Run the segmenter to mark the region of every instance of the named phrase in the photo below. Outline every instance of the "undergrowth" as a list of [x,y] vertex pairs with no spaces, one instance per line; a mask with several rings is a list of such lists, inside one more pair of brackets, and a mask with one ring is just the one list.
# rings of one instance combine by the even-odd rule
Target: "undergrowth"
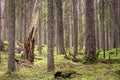
[[[45,45],[43,45],[42,50],[42,54],[39,54],[36,47],[34,54],[35,53],[36,58],[40,58],[40,60],[36,59],[35,60],[35,62],[33,66],[29,68],[22,65],[19,65],[19,71],[17,68],[16,70],[12,75],[8,75],[6,74],[7,70],[7,62],[8,58],[7,51],[0,52],[1,54],[1,59],[2,63],[0,65],[0,80],[120,80],[120,49],[118,49],[118,54],[116,57],[116,49],[111,49],[113,50],[106,51],[106,56],[105,60],[103,57],[103,53],[102,49],[99,53],[98,58],[98,62],[94,64],[82,64],[82,62],[73,62],[72,60],[68,60],[64,58],[64,55],[60,55],[56,53],[56,49],[54,49],[54,55],[55,67],[55,71],[49,72],[47,72],[47,46]],[[68,70],[72,70],[76,72],[77,74],[72,75],[70,78],[59,78],[55,79],[54,76],[55,72],[60,71],[70,71]],[[82,59],[82,57],[84,53],[84,49],[83,49],[81,51],[80,49],[78,56],[76,57]],[[16,54],[16,58],[19,59],[20,59],[21,54]],[[111,58],[109,60],[109,56],[110,54]],[[71,49],[70,48],[72,54],[72,47]],[[78,75],[79,74],[81,75]]]

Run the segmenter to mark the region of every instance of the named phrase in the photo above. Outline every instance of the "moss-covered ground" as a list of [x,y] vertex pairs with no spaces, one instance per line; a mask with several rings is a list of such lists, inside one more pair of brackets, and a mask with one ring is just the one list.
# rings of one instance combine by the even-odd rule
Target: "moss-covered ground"
[[[47,72],[47,46],[44,46],[43,51],[42,49],[42,54],[39,54],[36,48],[35,51],[35,58],[36,56],[35,62],[33,66],[28,68],[29,67],[24,66],[20,64],[19,67],[19,69],[15,69],[17,70],[12,74],[10,76],[6,74],[7,70],[7,64],[8,56],[6,51],[0,52],[1,54],[1,61],[2,61],[0,65],[0,80],[120,80],[120,49],[118,49],[118,54],[116,57],[116,49],[113,49],[109,51],[106,51],[106,59],[103,58],[103,54],[102,50],[99,54],[99,57],[97,63],[91,64],[83,64],[81,60],[81,62],[74,62],[71,60],[69,60],[65,59],[63,55],[60,55],[56,54],[56,50],[54,53],[55,69],[55,71],[49,72]],[[55,79],[54,77],[54,73],[57,71],[70,71],[70,70],[74,71],[78,74],[74,74],[69,78],[61,78]],[[76,57],[82,59],[83,54],[82,54],[84,51],[84,49],[79,51],[80,54]],[[18,58],[19,60],[20,54],[16,54],[16,58]],[[109,57],[109,52],[110,54],[110,60]],[[111,51],[112,53],[112,54],[110,53]]]

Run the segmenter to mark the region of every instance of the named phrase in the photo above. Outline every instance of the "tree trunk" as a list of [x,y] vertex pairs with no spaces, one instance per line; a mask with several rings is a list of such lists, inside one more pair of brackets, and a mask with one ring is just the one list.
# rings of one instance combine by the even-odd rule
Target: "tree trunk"
[[62,0],[54,0],[56,1],[57,15],[57,38],[58,44],[58,48],[60,52],[58,53],[62,54],[65,54],[64,43],[64,39],[63,26],[63,21],[62,8]]
[[104,4],[105,4],[104,0],[102,0],[101,5],[102,12],[101,17],[101,29],[102,41],[101,45],[102,44],[101,46],[103,50],[103,51],[104,55],[103,53],[104,59],[106,57],[105,50],[105,31],[104,18]]
[[[1,15],[0,17],[0,49],[1,51],[4,47],[3,41],[1,39],[1,28],[2,30],[1,25]],[[1,14],[1,1],[0,3],[0,16]]]
[[26,61],[27,60],[32,64],[34,64],[34,48],[35,44],[34,35],[33,35],[35,31],[34,30],[34,26],[29,34],[28,38],[27,39],[24,44],[24,52],[23,57]]
[[5,0],[1,0],[0,3],[1,1],[1,28],[2,26],[1,34],[1,38],[3,42],[5,39]]
[[55,66],[54,68],[54,61],[53,48],[53,38],[54,34],[53,36],[54,27],[53,24],[54,26],[53,18],[54,20],[53,11],[53,0],[47,0],[48,2],[48,49],[47,62],[47,70],[50,71],[54,70]]
[[77,44],[78,40],[78,16],[77,12],[78,14],[77,8],[78,4],[77,6],[77,0],[73,0],[73,20],[74,24],[73,22],[74,26],[74,32],[73,30],[74,36],[74,56],[75,58],[78,53],[77,50],[78,45],[77,47],[78,42]]
[[86,41],[85,46],[86,49],[85,50],[85,57],[89,57],[96,58],[96,44],[94,43],[96,43],[95,39],[95,35],[94,22],[94,0],[86,0],[86,27],[85,31],[86,35],[86,39],[85,43]]
[[38,49],[40,54],[41,54],[42,46],[41,41],[42,40],[41,37],[42,39],[41,33],[42,29],[41,31],[41,23],[42,11],[42,2],[41,0],[39,4],[40,4],[39,8],[40,6],[39,12],[39,16],[38,29]]
[[109,27],[110,29],[109,24],[109,12],[107,12],[106,19],[107,19],[106,22],[106,49],[109,50],[109,30],[110,32]]
[[24,8],[24,18],[23,16],[24,22],[24,26],[23,24],[24,28],[23,26],[24,39],[24,44],[26,41],[26,33],[27,35],[26,30],[26,26],[27,28],[26,23],[27,19],[26,21],[27,13],[26,9],[27,11],[26,6],[26,0],[24,0],[24,4],[23,2],[24,6],[23,4]]
[[96,12],[96,20],[95,18],[96,22],[96,44],[98,50],[99,48],[99,32],[98,19],[98,5],[97,1],[99,0],[96,0],[95,3],[96,9],[95,14]]
[[18,17],[19,21],[18,19],[19,23],[18,28],[19,30],[19,34],[18,32],[19,38],[18,36],[19,39],[18,40],[21,44],[22,42],[22,33],[21,35],[22,31],[22,0],[21,0],[19,6],[19,11],[18,9],[19,13],[18,12],[19,19]]
[[15,71],[15,52],[14,54],[15,46],[15,0],[9,0],[9,28],[8,26],[9,30],[9,37],[8,44],[9,42],[8,49],[8,73],[10,74]]
[[45,19],[44,21],[44,44],[47,45],[47,29],[46,24],[47,24]]
[[82,0],[79,0],[79,13],[78,11],[79,15],[79,28],[78,26],[79,30],[79,35],[78,33],[79,37],[79,41],[78,42],[79,46],[79,50],[83,49],[82,48],[82,46],[83,40],[82,42],[83,38],[82,36],[83,36],[82,32],[83,34],[82,29]]

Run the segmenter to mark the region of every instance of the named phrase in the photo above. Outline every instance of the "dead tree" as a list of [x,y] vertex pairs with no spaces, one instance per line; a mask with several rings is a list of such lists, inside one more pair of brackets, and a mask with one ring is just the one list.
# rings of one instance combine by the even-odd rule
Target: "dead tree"
[[28,38],[27,39],[24,44],[24,52],[22,57],[23,59],[28,61],[33,64],[34,62],[34,49],[35,45],[34,32],[35,31],[34,28],[34,26],[29,34]]

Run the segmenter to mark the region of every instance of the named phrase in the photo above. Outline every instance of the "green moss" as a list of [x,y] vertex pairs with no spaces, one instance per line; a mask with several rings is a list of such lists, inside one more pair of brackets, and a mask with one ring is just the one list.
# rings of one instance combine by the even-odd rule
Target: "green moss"
[[8,50],[8,41],[4,41],[4,50],[3,51],[7,52]]
[[[95,64],[90,64],[92,63],[87,64],[83,64],[80,62],[73,62],[72,60],[68,60],[64,58],[64,55],[59,55],[55,54],[54,56],[55,66],[55,72],[47,72],[47,53],[43,54],[38,54],[37,51],[38,51],[36,48],[35,53],[35,54],[37,58],[41,58],[41,60],[39,60],[35,59],[35,61],[34,65],[30,68],[26,67],[21,64],[20,65],[20,71],[16,70],[16,72],[10,76],[9,76],[5,74],[7,70],[7,64],[8,56],[6,52],[2,52],[2,63],[0,65],[0,80],[55,80],[54,78],[54,74],[57,70],[58,71],[66,72],[67,77],[72,70],[74,74],[74,71],[79,74],[71,75],[72,77],[64,79],[65,78],[60,78],[56,80],[120,80],[120,70],[120,54],[117,56],[116,57],[113,53],[112,56],[112,60],[111,58],[112,63],[108,64],[103,63],[99,62],[98,62]],[[98,60],[103,60],[103,52],[101,51],[99,55]],[[90,62],[94,61],[94,59],[90,58],[84,59],[86,60],[90,60]],[[80,55],[76,57],[82,60],[82,55]],[[108,57],[108,51],[106,51],[106,57]],[[21,56],[18,54],[15,56],[18,58]],[[46,53],[47,48],[48,47],[46,47],[45,51]],[[115,51],[115,49],[111,50],[114,51]],[[80,73],[82,75],[79,75]],[[109,60],[108,58],[107,60]],[[71,71],[69,71],[70,69]],[[118,50],[119,52],[119,49]]]
[[93,57],[85,57],[82,62],[83,64],[90,63],[88,64],[96,63],[97,62],[97,58]]
[[4,46],[8,46],[8,41],[4,41]]

